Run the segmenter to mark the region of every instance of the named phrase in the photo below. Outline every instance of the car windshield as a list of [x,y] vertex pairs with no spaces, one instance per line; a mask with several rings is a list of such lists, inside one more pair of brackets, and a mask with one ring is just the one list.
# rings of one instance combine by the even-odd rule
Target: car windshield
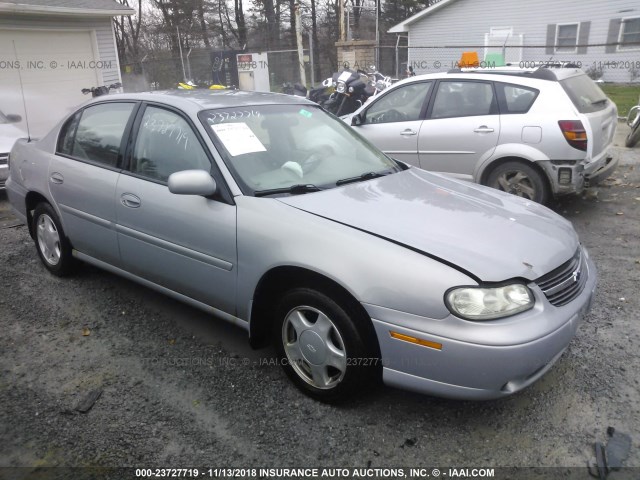
[[269,105],[237,107],[203,111],[199,116],[210,133],[213,140],[243,192],[250,195],[283,194],[300,194],[338,186],[352,181],[365,180],[401,170],[397,163],[380,152],[341,121],[315,105]]

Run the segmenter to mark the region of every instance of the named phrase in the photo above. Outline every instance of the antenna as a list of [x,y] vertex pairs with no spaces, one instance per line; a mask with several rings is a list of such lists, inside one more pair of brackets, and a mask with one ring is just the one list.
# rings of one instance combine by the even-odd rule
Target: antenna
[[[21,76],[20,68],[18,68],[19,83],[20,83],[23,106],[28,137],[28,142],[32,141],[31,140],[29,123],[25,97],[24,92],[23,84]],[[12,40],[13,47],[16,60],[19,64],[19,60],[17,54],[17,48],[16,50],[15,40]]]

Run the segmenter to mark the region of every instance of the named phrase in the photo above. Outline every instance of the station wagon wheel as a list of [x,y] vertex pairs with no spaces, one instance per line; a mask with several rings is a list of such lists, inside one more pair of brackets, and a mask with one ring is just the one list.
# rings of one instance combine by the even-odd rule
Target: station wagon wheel
[[532,167],[520,161],[508,161],[494,168],[490,173],[487,179],[486,185],[544,205],[549,199],[549,190],[545,178],[537,171]]
[[366,319],[351,309],[338,303],[319,291],[305,288],[290,290],[280,302],[274,327],[274,342],[284,370],[297,387],[310,396],[329,402],[345,400],[368,385],[372,385],[380,367],[375,350],[371,344],[371,337],[361,333],[356,325],[364,327]]
[[56,213],[48,203],[40,203],[36,208],[33,215],[32,224],[32,229],[39,257],[46,268],[52,273],[58,276],[62,276],[69,273],[73,265],[73,258],[71,254],[71,247],[68,240],[65,235],[58,217]]

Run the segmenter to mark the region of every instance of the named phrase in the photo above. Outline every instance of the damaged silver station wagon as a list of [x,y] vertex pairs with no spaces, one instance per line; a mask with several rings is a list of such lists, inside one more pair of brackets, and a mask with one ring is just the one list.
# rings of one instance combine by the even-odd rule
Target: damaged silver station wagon
[[9,198],[18,216],[27,224],[44,266],[55,275],[68,274],[78,259],[165,293],[246,329],[255,348],[273,342],[288,376],[303,392],[327,402],[358,395],[381,378],[388,385],[445,397],[479,399],[503,397],[525,388],[547,372],[569,344],[594,295],[597,272],[569,222],[539,204],[496,190],[435,175],[388,158],[341,121],[301,97],[233,91],[178,91],[168,93],[108,95],[83,105],[40,141],[18,141],[10,155]]

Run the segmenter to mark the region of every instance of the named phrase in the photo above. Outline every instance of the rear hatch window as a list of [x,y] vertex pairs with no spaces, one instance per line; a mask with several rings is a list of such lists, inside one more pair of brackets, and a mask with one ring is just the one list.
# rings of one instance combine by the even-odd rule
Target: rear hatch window
[[582,74],[559,81],[565,91],[571,99],[573,103],[580,113],[591,113],[603,110],[607,108],[609,101],[604,93],[586,74]]

